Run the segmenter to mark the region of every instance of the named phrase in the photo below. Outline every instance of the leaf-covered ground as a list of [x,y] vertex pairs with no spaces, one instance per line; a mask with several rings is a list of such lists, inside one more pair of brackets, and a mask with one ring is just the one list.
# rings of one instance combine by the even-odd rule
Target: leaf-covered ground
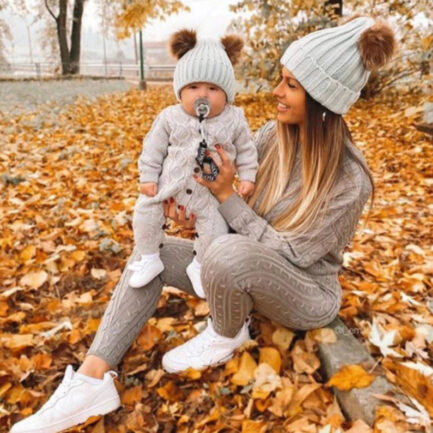
[[[175,101],[170,86],[104,96],[93,102],[83,99],[54,113],[50,105],[37,112],[13,117],[0,113],[0,288],[0,432],[7,431],[13,422],[36,411],[59,384],[67,363],[79,367],[93,338],[103,312],[134,244],[130,222],[137,193],[137,160],[143,138],[158,111]],[[389,379],[413,399],[411,408],[385,395],[376,417],[374,432],[405,432],[426,429],[433,414],[433,149],[430,137],[415,130],[416,107],[426,98],[421,95],[389,95],[370,101],[359,101],[347,117],[356,142],[367,158],[376,182],[376,201],[366,226],[364,218],[351,245],[347,249],[340,279],[345,293],[340,314],[356,337],[363,340]],[[332,392],[332,385],[345,389],[366,386],[379,374],[376,367],[347,366],[329,383],[323,383],[316,343],[334,340],[335,334],[327,328],[308,332],[293,332],[256,315],[251,325],[253,339],[225,366],[177,376],[161,372],[162,353],[193,336],[204,325],[208,305],[168,287],[161,298],[157,311],[119,365],[122,408],[102,418],[90,420],[81,431],[97,433],[156,432],[254,432],[356,433],[373,431],[362,421],[346,421]],[[243,106],[253,131],[275,115],[272,95],[240,95],[235,102]],[[188,237],[192,234],[171,224],[167,230],[170,235]]]

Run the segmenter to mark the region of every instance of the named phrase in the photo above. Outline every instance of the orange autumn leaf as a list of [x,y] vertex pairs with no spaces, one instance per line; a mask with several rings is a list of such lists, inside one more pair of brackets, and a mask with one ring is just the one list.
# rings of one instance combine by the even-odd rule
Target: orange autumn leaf
[[401,388],[423,404],[431,417],[433,417],[433,385],[430,378],[418,371],[394,361],[389,358],[384,358],[383,363],[384,367],[390,370],[395,376],[395,380]]
[[52,362],[53,361],[51,356],[47,353],[37,353],[32,359],[33,364],[35,369],[38,370],[43,370],[47,369],[51,366]]
[[143,389],[142,391],[142,386],[137,386],[127,389],[125,389],[121,395],[121,399],[122,403],[128,405],[133,406],[137,403],[141,401],[142,395]]
[[0,317],[4,317],[7,316],[7,312],[9,308],[8,303],[5,301],[0,301]]
[[266,423],[267,422],[263,421],[246,420],[242,422],[242,428],[241,432],[244,433],[264,433],[267,428]]
[[23,262],[27,262],[28,261],[34,257],[36,253],[36,249],[34,245],[28,245],[28,246],[24,248],[20,254],[20,258]]
[[270,347],[259,348],[259,364],[264,363],[266,363],[272,367],[277,374],[279,374],[281,369],[281,356],[278,350],[274,348]]
[[29,346],[33,346],[35,344],[34,339],[32,334],[15,334],[10,337],[7,341],[7,345],[10,349],[14,350],[18,350]]
[[254,376],[254,372],[257,367],[257,365],[255,361],[252,357],[248,352],[244,351],[242,354],[238,370],[231,378],[231,382],[236,385],[244,386],[248,384],[250,380],[252,380]]
[[170,402],[175,402],[181,399],[183,395],[182,391],[171,381],[168,381],[164,386],[157,388],[157,392],[159,396],[166,400]]
[[137,344],[145,350],[149,350],[154,347],[154,346],[158,341],[161,338],[162,334],[161,330],[151,324],[147,323],[137,339]]
[[38,289],[40,287],[48,280],[48,276],[47,272],[43,271],[39,271],[35,272],[31,272],[22,277],[20,281],[20,284],[27,286],[28,286],[34,289]]
[[363,388],[368,386],[375,380],[375,376],[369,374],[359,365],[345,365],[327,381],[326,386],[333,386],[341,390],[345,390],[346,391],[355,388]]

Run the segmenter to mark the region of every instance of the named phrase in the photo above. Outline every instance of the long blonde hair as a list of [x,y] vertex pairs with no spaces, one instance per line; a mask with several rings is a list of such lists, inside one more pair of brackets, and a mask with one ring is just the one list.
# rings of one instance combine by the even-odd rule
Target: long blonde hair
[[[296,193],[296,199],[285,209],[273,218],[270,222],[277,231],[288,231],[292,235],[304,233],[312,229],[318,221],[320,213],[324,216],[328,205],[332,190],[341,172],[344,153],[349,152],[351,157],[358,162],[369,177],[372,187],[372,195],[369,214],[374,200],[374,183],[368,168],[351,150],[345,143],[348,139],[353,143],[351,135],[346,123],[341,115],[333,113],[312,98],[306,93],[306,104],[305,143],[302,143],[301,155],[302,171],[302,183]],[[253,208],[262,192],[263,197],[256,210],[257,214],[264,217],[275,205],[288,197],[286,191],[294,165],[299,139],[299,129],[297,125],[287,125],[278,121],[274,133],[269,135],[263,145],[261,162],[257,174],[256,186],[254,194],[249,199],[247,204]],[[324,122],[322,117],[324,112],[326,113]],[[325,212],[321,212],[323,206]]]

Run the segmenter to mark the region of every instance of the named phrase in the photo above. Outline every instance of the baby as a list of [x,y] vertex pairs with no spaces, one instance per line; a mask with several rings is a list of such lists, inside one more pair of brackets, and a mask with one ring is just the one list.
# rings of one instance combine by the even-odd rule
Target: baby
[[170,42],[171,53],[177,58],[173,84],[176,96],[180,103],[166,108],[158,115],[143,142],[143,150],[139,158],[140,184],[140,194],[136,202],[133,220],[135,243],[142,257],[128,267],[133,271],[129,281],[130,286],[136,288],[144,286],[164,270],[164,266],[160,258],[159,249],[163,247],[165,220],[162,202],[173,197],[177,203],[196,215],[196,237],[194,241],[194,259],[185,270],[197,295],[205,299],[200,276],[201,260],[207,248],[216,237],[228,233],[229,227],[217,209],[219,203],[209,190],[195,181],[192,174],[200,172],[204,178],[213,181],[219,170],[208,155],[218,144],[222,146],[231,160],[236,162],[240,183],[239,192],[244,198],[253,194],[257,165],[257,152],[242,109],[233,106],[235,80],[233,66],[239,58],[243,45],[242,39],[234,35],[228,35],[218,40],[197,40],[195,31],[181,30],[172,35]]

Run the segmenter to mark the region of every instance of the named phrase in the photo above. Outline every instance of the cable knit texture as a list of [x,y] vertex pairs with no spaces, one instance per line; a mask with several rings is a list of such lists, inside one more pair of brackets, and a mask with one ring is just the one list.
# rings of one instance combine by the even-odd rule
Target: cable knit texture
[[180,101],[180,93],[183,87],[191,83],[198,82],[209,82],[215,84],[224,90],[226,94],[228,103],[232,103],[235,95],[235,76],[232,64],[220,40],[204,39],[198,41],[195,47],[182,56],[178,61],[175,68],[173,80],[173,85],[177,99]]
[[280,61],[295,77],[312,97],[333,112],[340,114],[345,114],[354,102],[359,98],[361,90],[367,82],[371,72],[364,67],[359,49],[359,41],[361,34],[375,23],[374,19],[367,17],[360,17],[343,25],[324,29],[313,32],[291,43],[284,53]]
[[[177,203],[184,206],[196,215],[196,230],[199,235],[195,243],[195,249],[200,262],[206,249],[215,238],[228,232],[228,225],[217,209],[219,203],[209,190],[195,181],[192,176],[197,165],[196,158],[201,136],[199,131],[201,126],[197,117],[189,115],[180,104],[165,108],[157,117],[143,144],[143,150],[139,158],[140,182],[158,182],[158,194],[152,198],[140,193],[136,203],[133,221],[135,243],[143,255],[157,252],[164,235],[162,227],[164,222],[162,202],[173,196]],[[204,120],[208,146],[211,152],[215,152],[215,144],[219,144],[225,149],[231,161],[236,161],[240,180],[248,180],[254,182],[258,165],[256,147],[242,109],[227,104],[222,113],[216,117]],[[214,153],[214,158],[219,157]]]
[[[205,254],[201,274],[215,329],[219,334],[230,337],[235,335],[252,309],[289,328],[306,330],[325,326],[335,318],[339,311],[341,300],[341,287],[338,280],[338,273],[342,263],[342,250],[352,238],[364,206],[371,192],[368,178],[355,161],[348,157],[344,161],[344,171],[334,191],[330,209],[326,213],[322,222],[314,231],[298,239],[291,238],[289,233],[277,232],[268,222],[273,215],[289,204],[288,200],[274,207],[265,219],[261,217],[235,194],[218,206],[218,210],[237,233],[221,236],[212,243]],[[128,287],[130,272],[126,266],[105,312],[95,338],[88,352],[103,359],[113,368],[118,364],[148,319],[154,314],[163,284],[174,286],[189,293],[194,293],[185,271],[193,256],[193,244],[191,240],[166,237],[160,254],[165,266],[163,273],[146,286],[136,289]],[[260,160],[262,145],[275,126],[274,122],[269,122],[256,133],[256,141]],[[300,157],[296,155],[295,174],[288,188],[295,188],[300,182]],[[351,144],[347,143],[361,160],[365,161],[360,151]],[[129,263],[138,259],[139,253],[136,248],[129,259]]]

